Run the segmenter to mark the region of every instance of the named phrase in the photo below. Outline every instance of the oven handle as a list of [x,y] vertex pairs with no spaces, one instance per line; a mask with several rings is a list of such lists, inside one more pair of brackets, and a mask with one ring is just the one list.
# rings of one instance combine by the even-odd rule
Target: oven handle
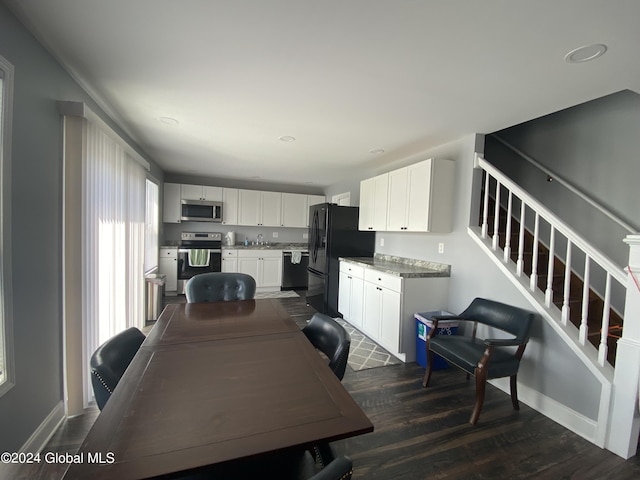
[[[198,248],[196,247],[192,248],[184,249],[186,248],[180,248],[178,251],[178,253],[187,253],[193,250]],[[210,254],[213,253],[222,253],[222,250],[220,249],[208,249]]]

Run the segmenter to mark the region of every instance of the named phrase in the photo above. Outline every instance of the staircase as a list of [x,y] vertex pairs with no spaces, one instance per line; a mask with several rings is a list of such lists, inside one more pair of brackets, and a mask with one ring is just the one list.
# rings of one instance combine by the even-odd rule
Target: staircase
[[[601,386],[597,419],[585,418],[564,406],[555,404],[531,392],[533,403],[539,411],[599,446],[605,447],[614,435],[608,431],[620,430],[620,425],[636,423],[628,411],[621,414],[621,409],[614,406],[623,401],[626,409],[633,400],[634,389],[637,410],[638,384],[627,386],[631,366],[626,359],[619,376],[614,366],[620,357],[620,345],[632,353],[637,351],[640,359],[640,344],[616,343],[623,331],[625,309],[629,313],[629,301],[627,297],[628,273],[593,247],[543,205],[480,156],[476,156],[476,168],[482,171],[482,186],[476,185],[478,196],[475,201],[479,216],[468,229],[470,235],[528,300],[547,324],[551,326]],[[613,451],[627,458],[632,454],[630,449],[625,452],[628,444],[637,446],[638,436],[634,430],[627,439]],[[630,332],[635,343],[635,329],[640,330],[633,321]],[[637,295],[634,290],[631,297],[634,303]],[[626,390],[627,398],[621,397],[622,390]]]
[[[561,314],[564,301],[565,278],[569,279],[567,304],[569,308],[568,321],[580,330],[583,317],[586,317],[586,338],[598,350],[601,340],[601,321],[604,315],[605,299],[592,288],[586,288],[584,280],[575,270],[571,269],[567,277],[565,260],[557,254],[553,256],[552,264],[549,263],[550,253],[548,246],[539,239],[537,245],[537,262],[534,263],[534,233],[524,225],[521,274],[531,278],[534,274],[537,279],[536,288],[541,292],[546,292],[549,284],[553,293],[551,302]],[[499,249],[507,253],[512,262],[518,262],[518,251],[510,246],[519,245],[520,224],[517,217],[510,217],[505,205],[496,206],[495,197],[489,192],[487,224],[487,235],[492,238],[497,235]],[[615,367],[617,339],[621,338],[623,321],[621,316],[613,307],[609,306],[609,324],[607,336],[607,361]],[[483,227],[483,214],[478,217],[478,226]],[[511,231],[507,238],[507,229],[510,225]],[[548,275],[551,268],[551,276]],[[484,188],[482,192],[484,198]]]

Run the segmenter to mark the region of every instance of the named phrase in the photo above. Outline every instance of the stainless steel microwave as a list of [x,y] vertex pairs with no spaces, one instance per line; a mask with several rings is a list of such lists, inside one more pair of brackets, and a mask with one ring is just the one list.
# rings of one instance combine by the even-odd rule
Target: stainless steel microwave
[[181,200],[181,221],[215,222],[222,222],[222,202],[212,201],[188,200]]

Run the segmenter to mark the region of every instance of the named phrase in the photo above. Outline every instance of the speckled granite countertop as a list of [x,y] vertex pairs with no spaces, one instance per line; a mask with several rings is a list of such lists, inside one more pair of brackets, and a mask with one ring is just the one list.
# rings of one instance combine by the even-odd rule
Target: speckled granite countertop
[[339,260],[356,264],[365,268],[373,269],[385,273],[402,277],[409,278],[440,277],[450,277],[450,265],[433,262],[386,255],[376,253],[374,257],[340,257]]
[[222,245],[222,249],[267,249],[288,251],[295,250],[308,251],[308,243],[270,243],[268,244],[250,244],[246,246],[243,244],[237,244],[233,246]]

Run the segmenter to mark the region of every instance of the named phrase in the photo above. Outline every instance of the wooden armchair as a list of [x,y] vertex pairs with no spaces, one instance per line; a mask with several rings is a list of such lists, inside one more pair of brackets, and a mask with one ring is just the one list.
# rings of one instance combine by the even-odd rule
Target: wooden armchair
[[[510,377],[511,397],[514,410],[520,410],[517,394],[517,374],[520,362],[529,338],[531,326],[535,315],[531,312],[505,304],[477,297],[465,311],[458,315],[447,315],[432,317],[433,325],[427,337],[426,344],[428,363],[423,382],[423,387],[427,387],[431,377],[434,354],[439,355],[452,364],[467,372],[467,378],[474,374],[476,381],[476,401],[470,420],[470,424],[475,424],[478,420],[483,404],[487,379]],[[438,324],[442,319],[474,322],[472,335],[437,336]],[[478,323],[503,331],[515,337],[508,339],[496,338],[480,339],[476,337]]]

